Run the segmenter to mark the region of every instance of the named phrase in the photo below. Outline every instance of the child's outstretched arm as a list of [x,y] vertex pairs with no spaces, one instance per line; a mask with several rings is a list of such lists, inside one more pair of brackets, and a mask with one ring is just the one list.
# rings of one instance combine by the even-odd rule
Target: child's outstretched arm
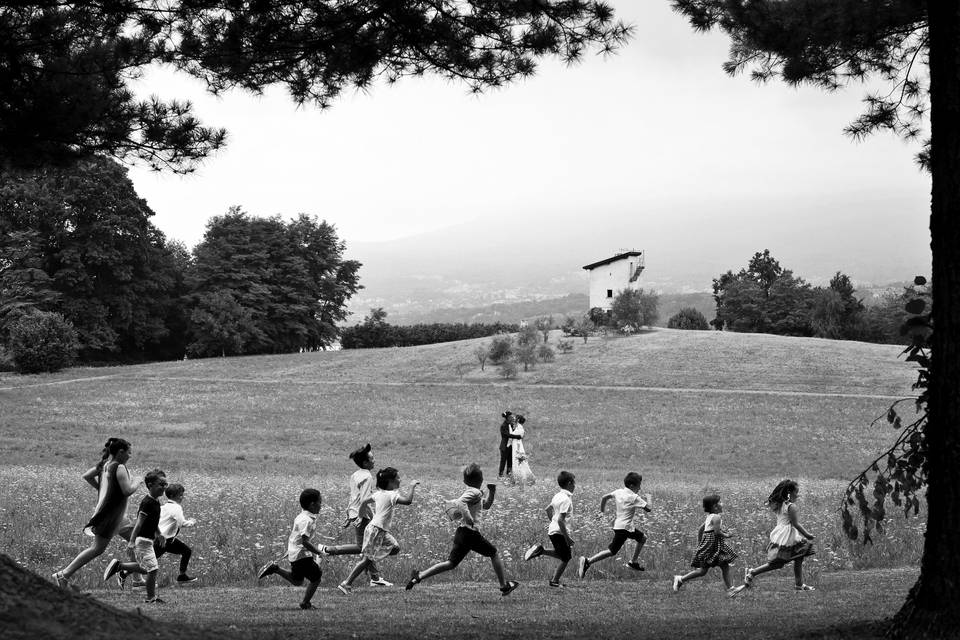
[[600,512],[604,512],[606,503],[613,498],[613,493],[609,493],[602,496],[600,503],[599,510]]
[[400,494],[397,500],[397,504],[406,505],[412,504],[416,487],[420,484],[420,481],[414,480],[407,489],[405,494]]
[[487,484],[488,491],[487,496],[485,500],[482,504],[482,510],[488,510],[491,508],[495,498],[496,484],[492,483]]
[[82,474],[82,479],[92,486],[95,489],[99,489],[99,475],[97,467],[92,467]]
[[809,540],[813,540],[814,536],[807,532],[798,521],[797,509],[794,504],[790,504],[788,508],[788,515],[791,525],[804,537]]

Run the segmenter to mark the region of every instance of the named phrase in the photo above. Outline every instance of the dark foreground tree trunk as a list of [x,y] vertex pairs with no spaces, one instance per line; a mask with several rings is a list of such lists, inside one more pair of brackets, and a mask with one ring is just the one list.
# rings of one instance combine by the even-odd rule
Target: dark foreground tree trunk
[[929,484],[927,494],[928,519],[920,577],[894,619],[889,636],[896,638],[960,638],[960,0],[928,0],[930,58],[932,207],[931,222],[933,323],[932,356],[928,423],[926,433]]

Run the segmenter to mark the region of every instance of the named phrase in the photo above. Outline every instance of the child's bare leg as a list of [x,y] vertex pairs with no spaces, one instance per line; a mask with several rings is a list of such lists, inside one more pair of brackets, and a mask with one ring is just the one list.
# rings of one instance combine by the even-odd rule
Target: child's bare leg
[[146,584],[146,595],[148,600],[155,598],[156,594],[156,583],[157,575],[158,571],[156,569],[147,573]]
[[328,555],[346,555],[359,554],[361,551],[361,544],[348,544],[346,545],[337,545],[333,546],[329,545],[325,546],[325,550]]
[[646,541],[646,537],[642,540],[637,541],[632,558],[632,563],[637,564],[639,556],[641,552],[644,547]]
[[499,553],[498,553],[491,557],[491,562],[496,576],[501,587],[505,587],[507,583],[505,575],[505,567]]
[[680,577],[680,582],[683,583],[688,582],[688,581],[702,577],[707,575],[709,569],[706,567],[702,567],[693,570],[686,574]]
[[277,566],[273,573],[274,573],[295,586],[300,586],[303,582],[303,577],[295,577],[292,572],[292,571],[281,568]]
[[70,564],[66,568],[61,571],[63,578],[68,579],[79,569],[89,562],[102,554],[106,549],[111,540],[97,536],[88,548],[80,552]]
[[341,584],[346,586],[350,586],[355,579],[367,568],[369,564],[369,560],[366,558],[362,558],[354,568],[349,575]]
[[552,582],[559,582],[561,577],[565,570],[570,560],[561,560],[561,561],[556,570],[553,577]]
[[435,564],[424,570],[417,573],[420,581],[432,576],[455,569],[457,565],[454,564],[448,560],[446,560]]
[[306,605],[309,604],[317,589],[320,583],[320,580],[308,583],[304,593],[302,604]]
[[783,565],[775,566],[770,563],[766,563],[756,568],[748,569],[749,575],[754,576],[764,573],[778,569]]
[[148,571],[142,568],[138,562],[134,561],[135,562],[120,562],[119,567],[120,571],[130,574],[131,573],[145,575],[149,573]]
[[799,558],[794,561],[794,568],[795,582],[796,586],[801,586],[804,584],[803,575],[803,558]]
[[731,576],[731,568],[729,563],[725,563],[720,565],[721,572],[723,581],[725,585],[728,589],[732,587]]
[[373,560],[368,560],[368,565],[366,570],[370,579],[373,581],[378,581],[381,577],[377,563]]
[[605,549],[587,558],[587,564],[589,565],[593,564],[598,561],[611,557],[615,554],[608,549]]

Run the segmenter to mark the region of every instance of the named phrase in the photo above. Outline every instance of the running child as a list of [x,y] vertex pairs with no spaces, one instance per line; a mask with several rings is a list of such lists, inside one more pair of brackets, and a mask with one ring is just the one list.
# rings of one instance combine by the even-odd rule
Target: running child
[[144,480],[148,493],[141,501],[128,548],[132,547],[136,558],[135,562],[123,562],[115,558],[109,562],[103,574],[103,581],[109,580],[113,575],[118,574],[123,578],[129,573],[146,574],[146,603],[161,605],[164,601],[156,595],[156,580],[159,567],[155,550],[155,544],[162,548],[166,540],[159,534],[159,525],[161,506],[158,499],[163,493],[168,484],[164,472],[158,469],[154,469],[146,474]]
[[463,481],[467,488],[461,496],[448,507],[448,514],[455,520],[462,520],[454,534],[453,545],[447,560],[433,565],[421,572],[414,568],[405,588],[409,590],[422,581],[437,574],[455,569],[472,550],[484,557],[490,558],[494,571],[499,582],[501,594],[506,596],[519,586],[518,581],[506,580],[504,565],[496,547],[489,542],[478,530],[478,520],[481,508],[488,511],[494,502],[496,484],[487,484],[488,490],[485,500],[481,488],[483,484],[483,474],[481,469],[475,462],[463,468]]
[[676,592],[688,581],[705,576],[711,567],[720,567],[723,580],[728,590],[733,589],[730,578],[730,565],[738,556],[724,541],[733,535],[722,527],[722,517],[723,507],[721,497],[715,493],[704,497],[702,502],[704,511],[708,514],[704,523],[698,532],[698,546],[690,565],[696,569],[684,575],[674,575],[672,589]]
[[352,582],[364,571],[368,569],[371,563],[399,553],[400,545],[390,531],[395,505],[410,505],[413,500],[416,487],[420,481],[413,481],[405,493],[399,491],[400,483],[399,472],[394,468],[388,467],[378,471],[376,483],[379,490],[371,496],[374,505],[373,516],[365,531],[361,553],[363,557],[345,580],[338,585],[338,590],[348,596],[352,590]]
[[[356,544],[340,545],[328,545],[323,548],[325,554],[331,555],[360,554],[365,530],[373,515],[371,495],[376,482],[371,470],[374,466],[374,459],[371,453],[370,443],[352,452],[349,456],[360,468],[352,474],[349,482],[350,500],[347,509],[347,520],[343,528],[352,528],[356,538]],[[394,585],[381,577],[375,561],[369,561],[366,571],[370,575],[370,587],[389,587]]]
[[166,541],[164,545],[155,545],[155,552],[158,559],[165,553],[169,553],[180,556],[179,571],[176,581],[180,584],[184,584],[196,581],[197,578],[187,575],[187,568],[192,555],[192,549],[178,537],[183,528],[195,526],[195,520],[185,518],[182,506],[185,490],[182,484],[170,484],[165,491],[167,502],[161,506],[159,526],[160,534]]
[[125,465],[133,452],[129,441],[118,438],[110,438],[105,446],[106,459],[83,475],[84,479],[98,490],[98,502],[93,516],[84,528],[84,533],[95,538],[88,548],[82,551],[64,568],[53,573],[53,578],[59,587],[64,588],[69,586],[69,581],[75,572],[105,551],[110,541],[124,523],[128,499],[136,490],[138,486],[131,481]]
[[799,495],[799,486],[795,481],[787,479],[780,482],[767,499],[767,506],[777,514],[777,524],[771,532],[767,549],[767,563],[755,568],[746,567],[743,584],[731,590],[729,595],[732,597],[751,587],[755,576],[781,568],[790,562],[794,563],[795,590],[800,591],[815,591],[814,587],[805,584],[803,578],[803,559],[815,553],[812,543],[814,536],[808,533],[798,521],[798,509],[795,503]]
[[570,537],[568,523],[573,508],[572,494],[575,489],[575,477],[572,472],[562,471],[558,474],[557,481],[560,489],[555,495],[546,510],[550,523],[548,527],[548,536],[553,546],[553,550],[546,550],[543,545],[539,543],[531,547],[524,555],[524,560],[530,560],[542,555],[555,558],[560,561],[549,583],[550,587],[561,588],[566,587],[560,580],[572,556],[573,541]]
[[302,511],[295,518],[288,540],[286,557],[290,563],[290,570],[282,569],[275,561],[267,562],[258,573],[258,581],[272,574],[278,575],[288,582],[296,586],[302,585],[305,579],[308,583],[299,607],[305,610],[314,609],[311,601],[321,581],[322,571],[316,561],[316,556],[322,555],[322,546],[313,545],[312,539],[316,530],[316,519],[321,507],[322,499],[320,492],[316,489],[309,488],[303,490],[298,498]]
[[596,562],[616,555],[628,539],[634,540],[636,544],[631,561],[626,563],[627,567],[639,571],[645,570],[638,562],[639,555],[646,541],[645,533],[635,527],[635,520],[641,511],[650,512],[648,495],[642,498],[639,494],[642,483],[642,476],[635,472],[629,472],[624,479],[624,487],[615,490],[603,496],[600,503],[600,512],[603,512],[608,501],[613,500],[615,504],[615,518],[613,524],[613,539],[607,548],[590,557],[581,556],[578,563],[577,576],[583,578],[588,568]]

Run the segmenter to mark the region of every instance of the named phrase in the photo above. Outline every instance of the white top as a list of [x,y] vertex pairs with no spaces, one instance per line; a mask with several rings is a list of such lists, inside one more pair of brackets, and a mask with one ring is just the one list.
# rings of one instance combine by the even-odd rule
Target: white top
[[612,528],[629,531],[633,531],[635,528],[634,519],[647,505],[646,501],[638,494],[626,487],[623,487],[611,492],[616,506],[616,513]]
[[704,524],[704,532],[715,531],[719,531],[721,528],[721,518],[720,514],[711,513],[706,516]]
[[374,503],[374,513],[370,525],[378,527],[383,530],[390,531],[393,516],[394,508],[399,498],[399,491],[395,490],[381,490],[373,493]]
[[182,506],[178,503],[173,501],[169,501],[161,506],[160,518],[158,528],[161,535],[168,540],[176,537],[182,527],[194,525],[194,521],[185,519]]
[[561,489],[553,498],[550,506],[554,508],[552,518],[548,527],[548,535],[559,534],[561,533],[559,522],[561,514],[568,514],[568,518],[572,513],[572,493],[565,489]]
[[481,510],[483,495],[482,490],[472,487],[468,487],[461,496],[457,499],[457,503],[465,505],[475,523],[471,526],[462,521],[460,525],[474,530],[478,530],[478,520]]
[[372,471],[366,469],[359,469],[351,475],[350,482],[350,500],[347,509],[347,517],[353,519],[358,517],[368,519],[372,518],[372,511],[369,504],[363,505],[364,502],[370,497],[374,484]]
[[789,547],[801,542],[804,538],[796,528],[790,522],[789,510],[793,505],[789,502],[784,502],[781,506],[777,513],[777,524],[771,532],[769,538],[771,543],[775,544],[781,547]]
[[317,515],[303,509],[300,514],[295,518],[292,530],[288,539],[287,556],[290,562],[313,556],[312,552],[305,548],[301,537],[305,535],[311,540],[316,530],[316,521]]

